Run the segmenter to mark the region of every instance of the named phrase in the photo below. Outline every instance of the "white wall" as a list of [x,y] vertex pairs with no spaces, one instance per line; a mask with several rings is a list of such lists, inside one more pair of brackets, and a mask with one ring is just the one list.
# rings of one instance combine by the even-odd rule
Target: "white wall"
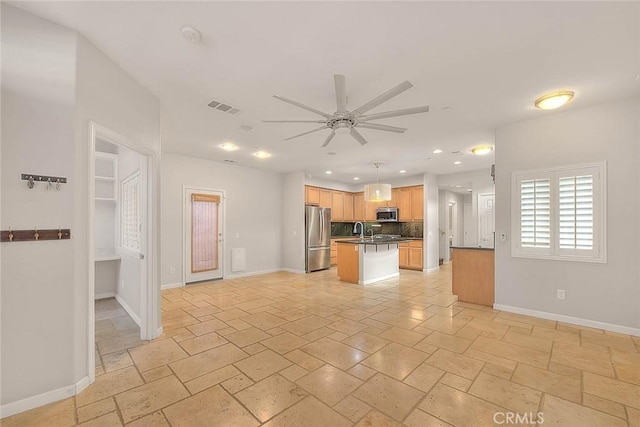
[[[480,170],[465,172],[438,175],[438,184],[441,189],[453,185],[459,184],[462,182],[470,182],[472,191],[471,193],[472,213],[473,216],[469,233],[469,246],[478,246],[478,196],[481,194],[494,194],[494,185],[493,180],[490,174],[490,169],[480,169]],[[463,210],[462,215],[463,218]]]
[[[633,328],[640,334],[640,276],[638,258],[640,251],[638,212],[640,208],[640,182],[639,178],[640,160],[639,102],[638,98],[548,115],[541,113],[541,118],[498,128],[496,135],[496,234],[508,233],[508,242],[496,241],[496,303],[501,305],[550,313]],[[547,167],[578,164],[603,160],[607,162],[608,187],[607,200],[607,242],[608,260],[606,264],[512,258],[510,249],[511,210],[510,181],[512,172]],[[556,289],[566,289],[566,301],[556,300]]]
[[424,269],[429,270],[434,269],[439,267],[439,234],[438,227],[439,223],[438,208],[438,189],[437,176],[432,174],[424,174],[423,182],[424,188],[424,216],[423,261]]
[[[224,267],[225,277],[233,277],[230,273],[231,248],[246,248],[247,258],[247,269],[243,274],[276,270],[282,267],[281,251],[282,203],[283,182],[281,174],[201,159],[165,153],[163,157],[162,180],[162,285],[173,285],[183,282],[183,199],[183,186],[199,187],[226,191],[226,197],[224,201],[226,218],[224,244]],[[175,268],[175,273],[170,272],[170,268]]]
[[282,198],[282,264],[283,268],[295,272],[304,273],[305,269],[305,235],[304,186],[305,180],[303,171],[297,171],[283,175]]
[[[89,240],[87,218],[88,205],[89,121],[93,119],[159,155],[160,149],[159,129],[160,109],[158,100],[77,33],[2,3],[2,213],[2,227],[31,228],[35,226],[71,228],[71,240],[3,245],[2,260],[2,417],[75,393],[75,385],[84,383],[89,375],[88,327],[89,293],[88,283],[94,267],[88,265]],[[15,177],[26,172],[66,176],[70,181],[58,192],[43,192],[42,186],[30,191]],[[152,183],[157,194],[159,180]],[[33,397],[44,394],[40,400]]]
[[[76,38],[73,32],[2,3],[1,39],[2,59],[1,91],[2,105],[2,229],[58,228],[72,228],[72,240],[56,241],[2,243],[2,291],[1,337],[2,405],[75,383],[74,372],[75,318],[76,290],[74,284],[74,260],[71,255],[76,237],[71,209],[74,199],[74,149]],[[31,190],[19,178],[21,172],[68,177],[69,184],[62,185],[61,191],[47,191],[41,183]]]

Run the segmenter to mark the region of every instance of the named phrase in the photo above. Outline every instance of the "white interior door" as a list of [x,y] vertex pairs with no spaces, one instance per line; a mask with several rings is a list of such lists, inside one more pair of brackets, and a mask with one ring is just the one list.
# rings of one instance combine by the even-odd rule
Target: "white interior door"
[[473,219],[472,210],[472,203],[465,203],[463,209],[464,207],[464,222],[463,227],[464,229],[463,234],[464,232],[463,245],[466,246],[472,246],[471,239],[471,234],[470,234],[472,226],[472,217]]
[[184,210],[185,261],[184,265],[185,277],[185,283],[190,283],[209,280],[221,279],[223,275],[223,234],[222,230],[223,220],[223,192],[195,189],[185,189]]
[[479,237],[479,247],[494,248],[495,217],[494,194],[481,194],[478,199]]

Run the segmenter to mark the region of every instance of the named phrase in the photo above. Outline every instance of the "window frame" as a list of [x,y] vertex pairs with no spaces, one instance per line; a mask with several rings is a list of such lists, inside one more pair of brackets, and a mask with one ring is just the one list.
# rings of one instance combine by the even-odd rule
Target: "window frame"
[[[142,214],[141,208],[142,200],[141,190],[142,186],[141,177],[141,171],[139,169],[121,181],[120,187],[120,193],[121,197],[120,202],[120,219],[119,242],[119,249],[125,253],[135,256],[139,256],[142,252],[142,238],[141,234]],[[138,207],[137,211],[138,217],[138,226],[139,230],[138,235],[138,247],[136,248],[129,246],[125,246],[125,212],[126,204],[125,197],[127,197],[127,191],[125,191],[125,186],[135,180],[137,180]]]
[[[511,257],[523,258],[600,263],[607,263],[607,234],[606,230],[607,218],[607,196],[606,192],[607,184],[606,161],[541,169],[511,172],[511,179]],[[559,186],[560,178],[571,176],[583,176],[592,174],[593,178],[593,250],[588,250],[560,248],[559,240],[560,232]],[[533,179],[546,179],[550,178],[550,244],[548,248],[534,247],[521,247],[521,181]]]

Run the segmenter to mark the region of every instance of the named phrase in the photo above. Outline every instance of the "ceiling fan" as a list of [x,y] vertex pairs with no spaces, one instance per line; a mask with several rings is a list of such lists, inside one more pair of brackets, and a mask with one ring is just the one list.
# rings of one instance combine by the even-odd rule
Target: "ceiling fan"
[[349,134],[362,145],[368,142],[356,128],[364,128],[399,133],[403,133],[408,129],[381,124],[371,123],[369,121],[380,119],[427,112],[429,111],[429,106],[424,106],[364,115],[370,110],[414,86],[409,81],[405,81],[357,108],[351,111],[347,110],[346,80],[344,75],[334,75],[337,110],[334,114],[329,114],[287,98],[274,94],[275,98],[322,116],[324,120],[268,120],[262,122],[269,123],[323,123],[321,127],[287,138],[289,140],[325,129],[332,129],[330,133],[321,146],[323,148],[329,144],[336,134]]

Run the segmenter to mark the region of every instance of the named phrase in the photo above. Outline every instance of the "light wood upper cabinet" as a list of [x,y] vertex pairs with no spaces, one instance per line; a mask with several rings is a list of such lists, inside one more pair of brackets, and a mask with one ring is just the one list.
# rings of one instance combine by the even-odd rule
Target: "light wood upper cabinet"
[[331,212],[332,221],[344,221],[344,193],[341,191],[331,191],[331,197],[332,201],[331,204],[332,214]]
[[354,200],[355,196],[354,193],[346,193],[345,191],[344,196],[344,221],[354,221]]
[[412,220],[412,209],[411,203],[412,199],[411,194],[411,187],[401,187],[403,188],[398,188],[397,195],[399,213],[399,221],[403,222],[407,222]]
[[365,220],[368,221],[376,221],[377,219],[376,210],[381,207],[385,207],[386,205],[386,201],[377,202],[373,202],[365,201]]
[[411,204],[412,220],[415,221],[419,220],[423,220],[424,216],[424,186],[416,186],[411,188]]
[[320,188],[322,189],[319,189],[319,205],[320,207],[331,208],[332,206],[332,194],[331,190],[324,189]]
[[387,201],[386,207],[398,207],[398,189],[396,188],[392,188],[392,196],[391,200]]
[[320,189],[316,187],[309,186],[305,186],[305,203],[311,205],[319,205],[320,199]]
[[365,210],[364,193],[360,192],[355,194],[354,199],[354,221],[365,221]]

